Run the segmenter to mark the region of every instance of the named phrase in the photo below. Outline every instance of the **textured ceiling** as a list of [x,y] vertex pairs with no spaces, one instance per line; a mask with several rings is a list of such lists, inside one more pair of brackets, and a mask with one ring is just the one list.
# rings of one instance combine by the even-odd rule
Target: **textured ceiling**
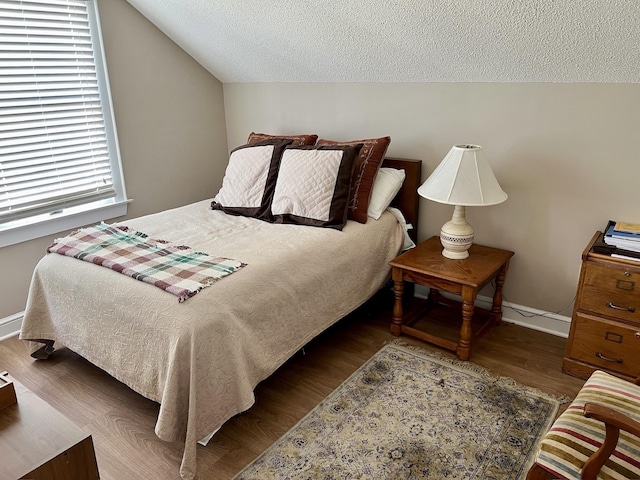
[[640,83],[640,0],[240,0],[127,0],[137,9],[221,81],[225,83],[246,82],[611,82]]

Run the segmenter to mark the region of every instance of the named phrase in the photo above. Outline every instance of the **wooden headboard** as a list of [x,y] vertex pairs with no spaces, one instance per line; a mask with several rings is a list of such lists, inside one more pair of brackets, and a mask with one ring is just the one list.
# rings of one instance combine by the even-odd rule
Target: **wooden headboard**
[[410,159],[392,158],[384,158],[382,166],[385,167],[405,170],[406,177],[403,185],[393,201],[391,205],[402,211],[407,222],[413,225],[413,229],[409,230],[409,235],[416,244],[417,240],[419,213],[419,198],[417,190],[421,183],[421,173],[422,161]]

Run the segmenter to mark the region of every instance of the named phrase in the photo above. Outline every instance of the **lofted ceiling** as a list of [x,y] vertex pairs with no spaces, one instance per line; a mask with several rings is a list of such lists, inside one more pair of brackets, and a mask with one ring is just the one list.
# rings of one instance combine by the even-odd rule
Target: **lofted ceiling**
[[139,11],[223,83],[266,82],[591,82],[640,83],[640,0],[240,0],[127,0]]

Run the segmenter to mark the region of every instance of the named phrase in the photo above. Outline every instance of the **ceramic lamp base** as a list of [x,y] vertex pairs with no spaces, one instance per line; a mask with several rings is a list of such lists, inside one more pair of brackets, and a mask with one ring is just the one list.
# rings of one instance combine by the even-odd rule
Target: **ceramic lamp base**
[[442,255],[447,258],[454,259],[464,259],[469,257],[468,250],[473,243],[474,235],[473,227],[465,221],[465,206],[455,206],[452,220],[444,224],[440,233],[440,238],[443,248]]

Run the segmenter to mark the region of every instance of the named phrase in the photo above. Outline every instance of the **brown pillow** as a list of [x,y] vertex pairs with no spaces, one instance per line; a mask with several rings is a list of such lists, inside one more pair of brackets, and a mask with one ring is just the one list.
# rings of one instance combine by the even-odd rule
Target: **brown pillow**
[[275,139],[288,139],[292,140],[291,146],[299,146],[314,145],[319,135],[310,134],[290,135],[273,135],[269,134],[252,132],[249,136],[247,142],[249,144],[266,140]]
[[389,136],[385,137],[348,141],[335,141],[324,139],[317,140],[317,145],[353,146],[359,144],[363,145],[357,158],[354,169],[351,181],[351,188],[348,207],[348,218],[356,221],[360,223],[367,223],[367,213],[374,181],[391,140]]

